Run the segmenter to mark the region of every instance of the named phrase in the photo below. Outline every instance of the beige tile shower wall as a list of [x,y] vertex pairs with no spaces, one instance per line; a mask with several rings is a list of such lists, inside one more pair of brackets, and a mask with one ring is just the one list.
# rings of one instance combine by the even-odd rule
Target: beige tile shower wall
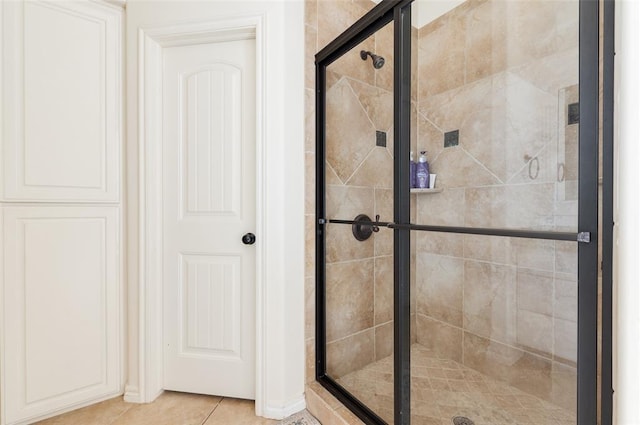
[[314,56],[318,48],[318,27],[317,0],[305,0],[305,171],[305,277],[305,358],[306,362],[305,382],[309,383],[315,380],[315,283],[315,117],[315,75]]
[[[392,42],[392,32],[385,28],[328,67],[330,74],[327,84],[326,145],[326,167],[328,174],[326,192],[327,218],[352,219],[361,214],[366,214],[373,220],[378,213],[381,221],[391,221],[393,217],[393,159],[392,155],[393,93],[388,88],[388,82],[381,72],[391,68],[387,66],[377,71],[369,78],[369,73],[359,69],[374,70],[369,61],[363,62],[359,55],[360,47],[370,44],[374,46]],[[327,369],[332,377],[338,378],[391,354],[393,345],[392,332],[393,304],[393,242],[391,229],[383,228],[366,241],[356,241],[348,225],[328,225],[326,241],[327,341]],[[387,133],[387,147],[376,146],[376,130]]]
[[[576,126],[566,124],[567,104],[577,101],[577,3],[571,2],[472,0],[418,30],[417,79],[417,150],[426,150],[442,193],[417,197],[417,222],[436,225],[515,228],[575,231],[577,207],[571,172],[576,165]],[[577,259],[575,243],[430,233],[416,235],[416,255],[417,341],[437,352],[564,407],[575,407]],[[443,133],[457,129],[460,133],[459,146],[443,148]],[[558,163],[568,169],[567,180],[559,182]]]

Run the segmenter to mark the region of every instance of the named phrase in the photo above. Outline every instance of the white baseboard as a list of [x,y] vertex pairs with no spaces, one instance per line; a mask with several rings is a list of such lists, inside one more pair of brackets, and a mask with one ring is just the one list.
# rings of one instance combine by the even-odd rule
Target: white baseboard
[[298,398],[297,398],[282,406],[272,406],[266,405],[263,411],[263,416],[270,419],[283,419],[305,409],[306,407],[306,403],[304,395],[302,395]]
[[132,403],[140,403],[138,404],[146,403],[150,403],[157,399],[165,390],[161,389],[155,394],[149,398],[148,396],[147,399],[143,398],[140,392],[139,387],[135,386],[125,386],[124,401]]
[[132,403],[143,403],[139,389],[137,386],[125,386],[124,399],[124,401]]

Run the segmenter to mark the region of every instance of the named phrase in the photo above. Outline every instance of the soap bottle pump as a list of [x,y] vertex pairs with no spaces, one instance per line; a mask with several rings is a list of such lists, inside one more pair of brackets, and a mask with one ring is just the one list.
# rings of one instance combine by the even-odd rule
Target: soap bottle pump
[[426,155],[426,151],[421,151],[417,166],[416,167],[416,172],[417,188],[429,188],[429,169],[427,160]]
[[414,159],[414,154],[412,150],[410,153],[410,188],[416,188],[417,186],[416,177],[417,165]]

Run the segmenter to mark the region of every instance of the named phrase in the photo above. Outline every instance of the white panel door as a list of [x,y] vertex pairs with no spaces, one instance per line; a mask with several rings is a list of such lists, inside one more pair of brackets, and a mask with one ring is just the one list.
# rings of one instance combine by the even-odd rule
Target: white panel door
[[118,201],[119,192],[121,122],[122,64],[121,33],[122,9],[102,2],[82,1],[3,1],[1,31],[3,44],[2,61],[3,66],[2,95],[4,126],[3,136],[4,200],[63,201]]
[[163,54],[163,236],[164,273],[163,277],[164,321],[164,388],[172,390],[229,396],[252,399],[255,395],[255,247],[241,243],[242,235],[255,230],[255,40],[239,40],[215,43],[165,48]]
[[3,279],[4,343],[2,348],[3,366],[3,413],[6,424],[31,423],[33,419],[97,399],[116,395],[120,392],[119,301],[118,207],[31,207],[4,207]]

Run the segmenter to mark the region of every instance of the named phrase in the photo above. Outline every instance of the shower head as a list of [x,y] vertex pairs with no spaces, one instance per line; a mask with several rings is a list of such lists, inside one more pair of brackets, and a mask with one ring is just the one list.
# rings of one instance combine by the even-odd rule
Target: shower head
[[361,50],[360,52],[360,56],[362,60],[366,60],[368,55],[372,58],[372,62],[375,69],[381,69],[385,62],[385,59],[381,56],[375,54],[369,51]]

